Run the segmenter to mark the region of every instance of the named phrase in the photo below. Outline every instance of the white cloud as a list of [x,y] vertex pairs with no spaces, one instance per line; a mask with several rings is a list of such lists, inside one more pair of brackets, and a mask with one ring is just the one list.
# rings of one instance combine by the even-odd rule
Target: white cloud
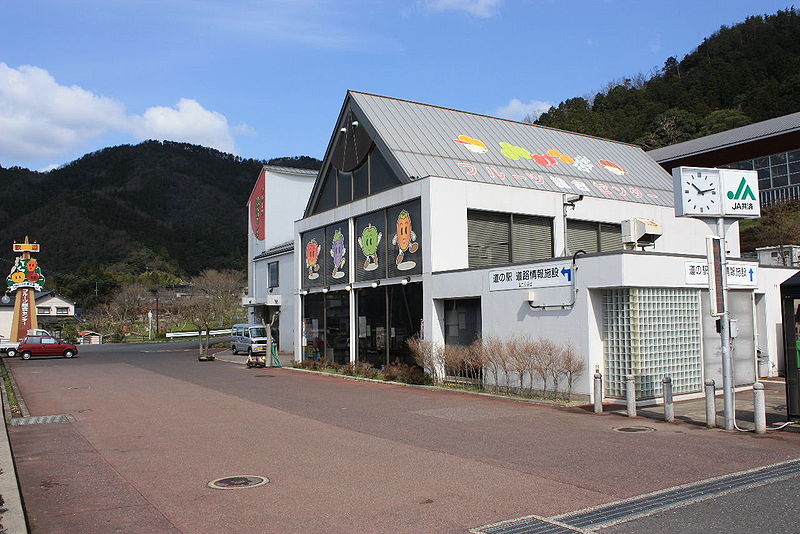
[[206,109],[195,100],[182,98],[174,108],[159,106],[148,108],[142,116],[134,116],[129,118],[130,130],[138,139],[165,139],[193,143],[218,149],[225,152],[235,152],[235,144],[232,133],[225,116],[217,112]]
[[490,18],[494,16],[502,3],[502,0],[421,0],[421,5],[428,10],[439,12],[448,11],[462,11],[479,18]]
[[499,108],[496,111],[497,116],[508,119],[520,121],[529,116],[535,120],[543,113],[549,110],[554,104],[542,101],[532,100],[526,103],[516,98],[512,98],[507,105]]
[[127,115],[124,104],[111,98],[98,95],[80,87],[60,85],[46,70],[33,66],[13,68],[0,61],[0,162],[52,160],[85,148],[89,141],[102,135],[114,132],[130,135],[140,140],[145,139],[171,140],[204,145],[235,154],[234,134],[252,134],[254,130],[246,124],[230,126],[225,116],[218,112],[206,109],[196,100],[183,98],[173,107],[154,106],[149,108],[141,115]]
[[61,86],[46,70],[32,66],[23,66],[13,69],[0,61],[0,156],[23,159],[28,158],[51,157],[81,145],[85,141],[106,131],[124,126],[125,120],[124,106],[112,99],[96,95],[77,86]]

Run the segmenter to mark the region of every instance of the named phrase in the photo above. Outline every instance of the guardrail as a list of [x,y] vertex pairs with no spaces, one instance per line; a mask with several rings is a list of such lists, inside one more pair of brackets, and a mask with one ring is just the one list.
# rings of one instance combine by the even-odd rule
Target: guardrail
[[[201,331],[196,331],[192,332],[172,332],[166,333],[166,338],[194,337],[197,337],[201,335]],[[218,335],[229,334],[233,333],[231,329],[223,329],[221,330],[212,330],[208,332],[211,335]]]

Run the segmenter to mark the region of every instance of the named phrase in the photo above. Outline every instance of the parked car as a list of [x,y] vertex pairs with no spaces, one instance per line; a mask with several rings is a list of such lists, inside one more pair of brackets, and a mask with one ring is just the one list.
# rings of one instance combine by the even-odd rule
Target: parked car
[[231,347],[233,355],[242,352],[250,355],[256,353],[266,353],[269,345],[268,326],[261,324],[250,323],[246,324],[234,324],[232,329],[231,340]]
[[[18,355],[18,350],[19,342],[9,340],[0,336],[0,353],[4,353],[8,357],[14,357]],[[27,335],[51,336],[48,331],[39,329],[32,329],[27,331]]]
[[27,360],[34,356],[62,356],[66,358],[71,358],[78,353],[78,349],[74,344],[68,343],[61,339],[51,336],[33,335],[29,335],[21,340],[18,349],[19,353],[23,359]]

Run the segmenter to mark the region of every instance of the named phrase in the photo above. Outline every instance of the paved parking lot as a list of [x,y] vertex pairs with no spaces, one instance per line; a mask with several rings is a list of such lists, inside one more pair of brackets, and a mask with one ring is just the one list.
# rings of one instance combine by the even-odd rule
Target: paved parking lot
[[[281,369],[246,369],[243,365],[221,361],[199,363],[194,352],[143,352],[137,346],[109,353],[98,346],[73,359],[7,360],[32,415],[71,414],[75,422],[11,427],[10,436],[33,533],[183,532],[462,532],[486,524],[531,514],[548,517],[677,485],[800,457],[800,434],[776,433],[760,437],[638,418],[634,423],[655,428],[653,432],[634,434],[616,432],[615,427],[631,425],[633,421],[615,414],[593,416],[580,409],[562,409],[419,388],[351,381]],[[206,485],[212,479],[236,475],[264,475],[271,482],[252,489],[214,490]]]

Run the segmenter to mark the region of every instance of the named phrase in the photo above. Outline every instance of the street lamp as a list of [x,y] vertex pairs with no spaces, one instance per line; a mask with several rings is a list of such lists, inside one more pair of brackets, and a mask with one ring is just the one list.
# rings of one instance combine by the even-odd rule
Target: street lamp
[[157,286],[156,288],[150,289],[150,292],[153,293],[155,299],[156,305],[155,311],[156,311],[155,317],[156,319],[156,338],[159,334],[159,294]]

